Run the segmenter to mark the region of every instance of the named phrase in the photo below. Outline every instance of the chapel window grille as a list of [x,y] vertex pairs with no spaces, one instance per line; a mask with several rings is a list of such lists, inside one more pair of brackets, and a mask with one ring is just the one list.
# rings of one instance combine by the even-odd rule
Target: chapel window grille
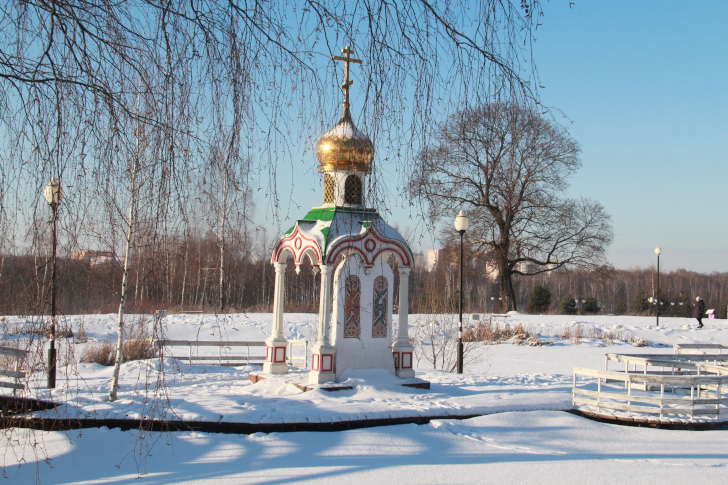
[[387,319],[388,297],[388,280],[383,276],[378,276],[374,282],[373,320],[372,331],[372,338],[386,338],[387,336],[388,323]]
[[346,180],[344,189],[345,197],[345,203],[349,204],[358,205],[362,205],[362,198],[363,194],[362,183],[361,179],[356,175],[349,175]]
[[323,200],[324,204],[334,203],[334,177],[330,174],[325,174],[324,179],[324,198]]
[[361,286],[360,279],[355,275],[349,275],[345,281],[345,296],[346,294],[345,307],[344,338],[359,338],[361,333],[360,314],[360,306]]

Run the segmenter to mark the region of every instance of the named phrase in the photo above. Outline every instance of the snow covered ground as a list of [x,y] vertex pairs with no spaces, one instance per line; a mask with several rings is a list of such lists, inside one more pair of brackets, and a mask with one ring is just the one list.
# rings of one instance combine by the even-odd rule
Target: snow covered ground
[[[604,368],[604,353],[671,353],[674,343],[728,343],[728,321],[705,319],[706,329],[695,330],[695,319],[661,318],[659,329],[652,317],[514,315],[508,318],[508,325],[523,324],[550,345],[535,347],[504,344],[482,347],[461,376],[433,369],[425,360],[418,363],[418,376],[433,383],[430,390],[403,388],[389,374],[372,371],[351,371],[344,377],[354,389],[334,392],[316,391],[304,393],[284,379],[270,379],[251,385],[246,373],[261,367],[191,366],[172,359],[124,363],[118,401],[107,402],[112,369],[95,364],[79,364],[60,368],[57,390],[44,390],[45,376],[37,373],[31,383],[33,396],[67,404],[37,415],[99,419],[147,417],[218,422],[276,423],[316,422],[413,416],[488,415],[465,420],[437,420],[425,425],[402,425],[349,431],[227,435],[190,432],[146,433],[102,428],[71,432],[7,430],[3,468],[11,483],[99,483],[135,481],[140,474],[147,483],[227,483],[330,482],[469,483],[473,482],[582,483],[632,483],[696,481],[725,484],[728,472],[728,431],[681,431],[635,428],[597,423],[561,411],[571,408],[572,367]],[[269,314],[223,315],[169,315],[165,335],[171,339],[227,340],[264,340],[272,322]],[[114,315],[69,316],[68,322],[77,334],[81,324],[90,342],[71,345],[64,355],[80,356],[83,347],[97,341],[115,339]],[[287,314],[285,332],[289,339],[311,339],[316,315]],[[624,340],[645,339],[651,346],[638,348],[622,341],[592,337],[609,333]],[[419,325],[429,325],[430,316],[410,316],[411,336]],[[6,316],[5,328],[25,324],[20,318]],[[560,337],[566,333],[576,334],[580,327],[583,336],[578,342]]]

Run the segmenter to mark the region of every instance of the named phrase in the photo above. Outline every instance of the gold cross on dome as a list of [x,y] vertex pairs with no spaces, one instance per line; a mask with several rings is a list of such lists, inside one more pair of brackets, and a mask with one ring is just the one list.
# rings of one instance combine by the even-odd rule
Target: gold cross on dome
[[345,65],[344,74],[344,83],[340,87],[344,92],[344,101],[342,106],[345,112],[349,109],[349,88],[353,83],[353,81],[349,80],[350,67],[350,63],[362,64],[362,60],[352,58],[351,55],[355,52],[348,45],[343,49],[341,49],[341,53],[345,54],[345,57],[339,56],[332,56],[333,60],[344,61]]

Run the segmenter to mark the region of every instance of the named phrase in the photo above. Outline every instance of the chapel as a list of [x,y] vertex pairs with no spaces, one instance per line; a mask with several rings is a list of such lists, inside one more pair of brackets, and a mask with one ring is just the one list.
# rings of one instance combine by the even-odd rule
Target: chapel
[[[375,208],[367,207],[367,178],[371,175],[375,149],[369,137],[356,128],[350,112],[349,89],[353,82],[349,78],[350,63],[362,64],[351,56],[355,52],[348,46],[332,59],[344,62],[344,83],[339,87],[343,90],[342,116],[336,125],[319,139],[316,148],[319,172],[323,178],[322,205],[313,208],[279,239],[270,258],[275,270],[274,311],[271,335],[266,341],[267,351],[263,372],[283,375],[288,372],[286,357],[287,341],[283,334],[285,271],[288,259],[292,258],[298,273],[305,257],[320,274],[320,302],[316,341],[312,349],[309,377],[309,383],[318,384],[334,381],[347,369],[384,369],[402,378],[415,377],[412,362],[413,347],[408,337],[408,298],[409,274],[413,264],[413,255],[405,239],[383,219]],[[394,276],[392,261],[396,261],[399,280],[398,331],[393,335],[393,304]]]

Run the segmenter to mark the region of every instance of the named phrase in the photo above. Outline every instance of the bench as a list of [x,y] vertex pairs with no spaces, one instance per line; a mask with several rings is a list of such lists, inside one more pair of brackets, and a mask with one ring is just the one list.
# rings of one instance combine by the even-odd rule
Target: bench
[[0,369],[0,376],[13,378],[15,382],[0,381],[0,387],[10,388],[13,389],[13,396],[19,388],[21,390],[25,388],[25,386],[17,381],[25,377],[25,373],[20,371],[19,372],[20,360],[26,357],[28,353],[27,351],[8,347],[0,346],[0,355],[15,357],[14,370]]
[[[188,347],[187,355],[171,355],[170,357],[188,362],[190,365],[201,364],[205,361],[216,361],[217,365],[226,366],[237,366],[253,364],[262,365],[266,359],[265,351],[251,355],[251,348],[267,348],[265,341],[215,341],[183,340],[159,339],[156,343],[162,356],[166,347]],[[305,367],[307,363],[307,341],[302,340],[288,342],[288,364]],[[200,355],[192,349],[198,350],[202,347],[217,347],[217,355]],[[231,349],[245,347],[245,355],[236,355],[223,353],[223,349]],[[303,347],[303,356],[293,354],[293,348]]]

